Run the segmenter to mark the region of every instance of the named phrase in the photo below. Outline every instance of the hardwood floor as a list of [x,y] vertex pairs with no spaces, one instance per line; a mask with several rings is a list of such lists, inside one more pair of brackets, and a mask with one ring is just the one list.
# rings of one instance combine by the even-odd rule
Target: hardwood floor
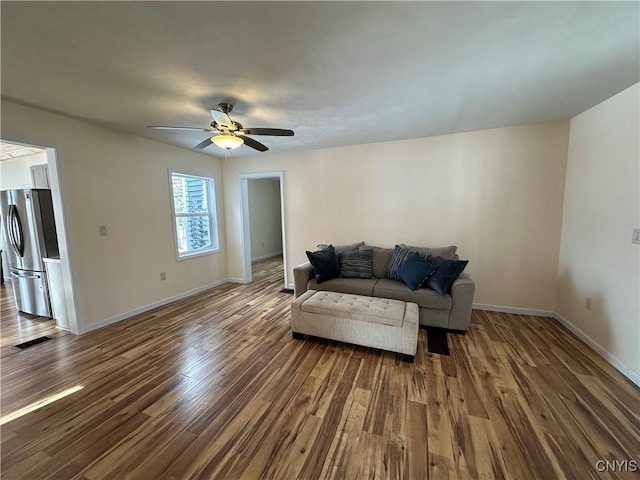
[[8,282],[0,285],[0,329],[1,333],[0,342],[0,357],[5,357],[22,351],[14,346],[43,336],[58,337],[70,333],[56,328],[55,320],[44,318],[23,313],[16,311],[11,284]]
[[[640,471],[598,471],[599,460],[638,461],[640,441],[639,390],[556,322],[544,318],[474,311],[471,328],[465,336],[449,335],[451,357],[425,353],[426,333],[421,328],[415,364],[402,363],[394,354],[332,342],[292,340],[289,325],[290,294],[281,293],[282,264],[264,260],[255,267],[252,285],[228,284],[79,337],[66,335],[2,358],[1,474],[3,479],[98,479],[117,478],[146,479],[316,479],[429,479],[452,478],[471,479],[638,478]],[[38,408],[6,422],[7,416],[34,403]],[[67,395],[45,405],[41,401],[61,393]],[[3,299],[3,336],[6,321]]]

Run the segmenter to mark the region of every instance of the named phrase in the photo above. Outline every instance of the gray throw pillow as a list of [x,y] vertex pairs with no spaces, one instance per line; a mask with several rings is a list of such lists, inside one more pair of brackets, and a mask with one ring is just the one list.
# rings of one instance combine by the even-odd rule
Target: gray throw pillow
[[368,279],[372,278],[372,266],[373,252],[370,250],[346,250],[340,252],[338,255],[340,266],[340,277],[345,278],[355,278]]

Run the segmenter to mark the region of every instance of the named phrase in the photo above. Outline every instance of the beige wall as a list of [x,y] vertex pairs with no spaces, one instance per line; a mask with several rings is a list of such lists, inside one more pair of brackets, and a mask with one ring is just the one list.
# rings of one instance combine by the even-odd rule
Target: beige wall
[[550,314],[555,310],[556,284],[568,135],[568,121],[488,130],[436,137],[301,152],[269,153],[247,158],[230,158],[224,169],[229,277],[243,277],[238,176],[244,173],[283,171],[287,257],[290,280],[293,266],[306,260],[304,252],[321,242],[346,243],[363,240],[371,244],[391,247],[396,243],[432,246],[456,244],[462,257],[470,259],[468,270],[477,282],[475,303],[542,311]]
[[42,152],[36,154],[20,157],[13,159],[5,160],[0,162],[0,190],[27,188],[32,188],[32,183],[31,172],[30,167],[34,165],[47,164],[46,152]]
[[[640,376],[640,245],[631,244],[633,228],[640,228],[640,164],[639,85],[637,84],[577,116],[571,120],[561,246],[558,274],[558,313],[608,359],[638,383]],[[587,296],[592,299],[590,311],[585,308]]]
[[263,179],[247,179],[247,185],[250,225],[251,256],[253,260],[269,257],[282,252],[282,234],[280,188],[280,179],[265,178]]
[[[64,209],[77,311],[82,330],[105,324],[145,307],[222,280],[226,278],[225,236],[222,203],[222,170],[221,161],[209,156],[128,135],[67,118],[3,101],[1,138],[5,140],[56,148],[59,167],[61,193]],[[169,167],[181,172],[216,177],[222,249],[220,253],[179,261],[175,257],[168,174]],[[108,237],[98,237],[98,225],[107,225]],[[159,273],[165,271],[168,279],[161,283]]]

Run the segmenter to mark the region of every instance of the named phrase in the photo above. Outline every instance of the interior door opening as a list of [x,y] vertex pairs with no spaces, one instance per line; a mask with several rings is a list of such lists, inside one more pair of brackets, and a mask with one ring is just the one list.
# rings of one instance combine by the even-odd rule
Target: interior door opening
[[[56,328],[70,331],[75,334],[82,333],[77,321],[72,281],[58,171],[56,152],[54,148],[4,140],[0,140],[2,151],[2,160],[0,164],[0,191],[26,192],[24,197],[34,199],[41,198],[35,211],[42,220],[36,222],[38,232],[41,224],[46,230],[44,219],[54,217],[50,223],[52,232],[42,238],[43,230],[40,235],[37,266],[21,265],[9,265],[8,255],[2,254],[2,266],[3,280],[10,279],[12,284],[7,286],[3,293],[17,298],[14,292],[21,286],[20,292],[39,291],[38,298],[46,291],[48,309],[24,310],[39,315],[48,310],[46,316],[56,319],[52,326],[54,333]],[[46,283],[37,288],[30,288],[26,279],[39,277]],[[8,228],[3,218],[1,235],[5,238],[3,249],[7,249]],[[19,312],[21,306],[31,302],[16,301],[16,318],[18,325],[23,317]],[[57,232],[57,243],[54,239],[49,247],[44,248],[43,238],[55,238]],[[46,204],[50,213],[45,216],[43,208]],[[31,189],[43,189],[30,195]],[[36,321],[43,322],[45,318],[35,317]],[[45,196],[49,198],[48,203],[44,202]],[[17,195],[6,195],[12,199]],[[44,272],[38,277],[40,270]]]
[[240,176],[240,186],[242,210],[244,281],[248,283],[254,280],[259,280],[267,276],[273,276],[276,272],[280,272],[284,288],[287,288],[286,248],[284,218],[283,195],[283,176],[281,172],[275,173],[249,174]]

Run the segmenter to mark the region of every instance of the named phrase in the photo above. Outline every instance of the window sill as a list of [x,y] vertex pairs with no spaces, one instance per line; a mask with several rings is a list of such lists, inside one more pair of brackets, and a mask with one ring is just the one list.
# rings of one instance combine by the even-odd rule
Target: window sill
[[216,254],[221,252],[221,251],[220,247],[216,249],[209,249],[207,250],[190,253],[181,254],[177,254],[176,259],[178,261],[188,260],[194,258],[208,255],[212,254]]

